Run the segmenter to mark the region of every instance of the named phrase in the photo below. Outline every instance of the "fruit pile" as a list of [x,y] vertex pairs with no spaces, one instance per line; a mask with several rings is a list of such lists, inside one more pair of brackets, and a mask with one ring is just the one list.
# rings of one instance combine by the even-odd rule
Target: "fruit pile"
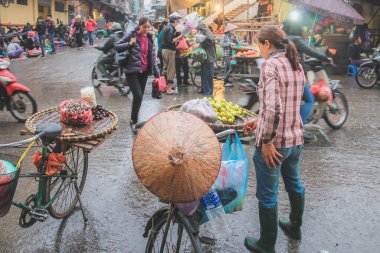
[[94,117],[94,120],[100,120],[104,118],[109,116],[109,112],[104,108],[100,105],[96,105],[98,106],[92,108],[92,112]]
[[61,122],[65,124],[78,126],[82,125],[86,125],[90,124],[93,120],[93,116],[91,108],[91,106],[88,102],[81,100],[66,100],[61,103],[59,107],[60,109],[60,118]]
[[236,52],[238,53],[234,56],[237,57],[260,57],[260,53],[257,51],[251,50],[247,50],[249,51],[244,51]]
[[228,102],[225,100],[214,100],[211,98],[207,98],[207,99],[211,104],[217,114],[218,120],[226,124],[234,124],[236,123],[236,119],[240,118],[244,118],[248,115],[246,110],[241,108],[236,104],[231,103],[233,102]]

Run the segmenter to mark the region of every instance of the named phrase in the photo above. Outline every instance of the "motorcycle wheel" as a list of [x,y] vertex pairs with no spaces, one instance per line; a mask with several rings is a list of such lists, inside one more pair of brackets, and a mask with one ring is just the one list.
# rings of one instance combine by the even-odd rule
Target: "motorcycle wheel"
[[29,92],[23,91],[17,91],[12,94],[12,95],[10,99],[9,109],[12,116],[20,122],[24,122],[32,115],[37,112],[37,104],[35,100]]
[[359,68],[355,77],[357,84],[361,87],[367,89],[371,88],[376,85],[377,82],[379,78],[379,75],[376,69],[376,66],[364,66]]
[[94,67],[92,71],[91,78],[92,84],[94,88],[99,88],[101,86],[101,82],[99,81],[97,76],[96,67]]
[[75,39],[71,39],[69,43],[70,48],[75,48],[76,47],[76,43]]
[[97,33],[96,36],[98,40],[99,38],[99,40],[103,38],[103,33]]
[[346,98],[344,94],[337,90],[333,90],[333,100],[331,104],[332,105],[327,105],[324,114],[324,118],[328,126],[334,129],[338,129],[342,127],[345,123],[347,120],[349,112],[348,103]]

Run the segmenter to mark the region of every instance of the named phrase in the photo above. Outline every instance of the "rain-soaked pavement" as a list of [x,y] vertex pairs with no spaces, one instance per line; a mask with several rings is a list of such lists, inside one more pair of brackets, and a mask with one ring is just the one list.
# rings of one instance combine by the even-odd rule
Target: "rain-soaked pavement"
[[[359,88],[351,78],[339,76],[344,87],[343,91],[348,98],[350,109],[349,119],[342,129],[334,131],[329,129],[325,123],[321,123],[332,143],[332,148],[306,148],[302,160],[302,176],[306,192],[306,205],[305,209],[302,242],[298,243],[289,239],[279,230],[276,246],[277,252],[302,252],[309,253],[322,251],[349,253],[369,253],[380,252],[380,169],[380,86],[367,90]],[[133,138],[128,125],[131,105],[131,97],[122,97],[114,87],[101,87],[102,94],[97,93],[97,103],[119,114],[119,129],[113,136],[90,155],[89,169],[85,187],[82,196],[89,222],[85,225],[81,213],[78,208],[68,219],[56,220],[50,217],[45,223],[38,223],[24,230],[18,226],[19,209],[12,207],[8,215],[0,219],[0,252],[120,252],[137,253],[144,252],[146,240],[142,235],[146,221],[153,212],[162,205],[152,194],[141,185],[133,169],[131,154]],[[73,49],[65,49],[54,56],[49,55],[44,59],[30,59],[12,62],[12,70],[20,82],[30,87],[38,102],[39,110],[57,106],[61,100],[79,97],[81,87],[90,85],[90,74],[97,52],[90,47],[80,51]],[[210,248],[207,252],[248,252],[243,245],[243,240],[246,235],[259,236],[258,210],[255,195],[255,171],[251,163],[248,194],[243,211],[227,216],[233,235],[229,242],[218,242],[216,246]],[[139,118],[145,120],[170,105],[177,104],[198,96],[191,87],[182,90],[179,96],[165,96],[161,101],[150,98],[150,86],[148,86]],[[24,125],[15,122],[8,113],[0,112],[0,143],[15,141],[22,138],[18,134]],[[21,179],[14,199],[23,200],[37,189],[35,181],[30,179]],[[281,181],[279,196],[279,217],[288,214],[289,206],[282,182]],[[237,103],[239,95],[236,88],[226,91],[226,98]],[[246,151],[250,158],[254,152],[251,145]],[[201,230],[201,235],[210,235],[206,227]],[[29,166],[28,171],[34,171],[33,166]]]

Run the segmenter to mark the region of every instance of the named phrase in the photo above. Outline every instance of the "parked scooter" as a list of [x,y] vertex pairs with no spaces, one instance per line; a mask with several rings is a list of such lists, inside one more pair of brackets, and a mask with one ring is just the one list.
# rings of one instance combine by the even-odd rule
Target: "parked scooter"
[[104,35],[104,30],[102,30],[98,28],[96,28],[95,33],[95,38],[99,39],[99,40],[103,38],[105,34]]
[[10,62],[8,58],[0,58],[0,111],[5,109],[11,113],[13,117],[17,119],[20,122],[24,122],[32,115],[37,112],[37,104],[30,92],[30,89],[21,84],[17,83],[16,77],[9,71]]
[[380,78],[380,54],[379,49],[377,49],[370,60],[361,64],[361,65],[357,71],[355,78],[357,83],[360,87],[368,89],[374,87],[378,82]]
[[114,86],[119,91],[122,96],[126,96],[131,92],[130,88],[127,84],[126,79],[124,74],[123,76],[123,71],[122,67],[115,63],[116,64],[109,64],[105,67],[110,77],[110,81],[102,81],[98,80],[98,75],[96,69],[96,61],[95,63],[92,71],[91,78],[94,88],[100,88],[101,85],[104,84],[108,86]]

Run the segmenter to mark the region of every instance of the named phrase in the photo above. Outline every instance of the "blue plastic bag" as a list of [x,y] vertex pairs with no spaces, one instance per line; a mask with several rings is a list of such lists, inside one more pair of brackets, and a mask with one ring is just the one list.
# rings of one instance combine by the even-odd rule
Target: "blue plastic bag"
[[[246,194],[248,184],[249,166],[249,162],[243,146],[237,133],[235,133],[235,139],[233,143],[230,135],[228,138],[222,148],[222,164],[217,178],[213,186],[215,187],[220,198],[226,214],[242,210]],[[200,224],[204,223],[208,221],[203,205],[201,205],[195,214],[196,218]]]
[[235,133],[235,139],[233,143],[230,135],[228,138],[222,148],[222,163],[220,171],[214,186],[219,193],[219,196],[224,204],[225,213],[230,213],[242,210],[248,184],[249,162],[243,146],[237,133]]

